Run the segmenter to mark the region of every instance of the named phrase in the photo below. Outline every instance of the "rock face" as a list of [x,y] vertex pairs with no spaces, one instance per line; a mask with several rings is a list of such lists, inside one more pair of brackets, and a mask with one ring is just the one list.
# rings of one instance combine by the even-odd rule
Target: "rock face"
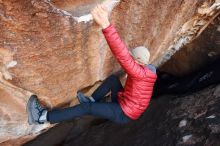
[[217,58],[220,56],[220,48],[219,50],[220,44],[220,29],[219,31],[220,25],[220,16],[218,15],[206,29],[201,34],[201,35],[190,43],[186,45],[179,51],[174,55],[172,56],[170,60],[165,63],[160,69],[170,73],[173,74],[181,76],[197,71],[200,68],[207,64],[211,63]]
[[[0,120],[1,124],[0,129],[0,142],[7,144],[11,142],[17,141],[17,145],[35,134],[49,126],[29,126],[27,123],[27,116],[25,110],[25,106],[29,96],[32,94],[38,94],[39,98],[47,107],[51,108],[68,104],[72,101],[76,102],[74,97],[77,90],[90,86],[103,79],[113,72],[120,69],[110,52],[99,27],[91,20],[87,9],[91,9],[98,0],[89,1],[67,0],[62,3],[60,1],[32,0],[8,0],[6,1],[0,0],[0,91],[1,101],[0,111],[1,115]],[[205,29],[213,19],[217,17],[219,5],[219,0],[214,1],[204,0],[198,1],[182,0],[178,1],[172,0],[162,0],[159,2],[152,0],[126,0],[120,2],[112,14],[112,21],[118,29],[122,37],[130,48],[141,45],[149,47],[152,55],[151,62],[158,66],[162,64],[167,60],[178,50],[183,46],[191,41]],[[103,2],[111,9],[115,5],[114,1],[107,0]]]

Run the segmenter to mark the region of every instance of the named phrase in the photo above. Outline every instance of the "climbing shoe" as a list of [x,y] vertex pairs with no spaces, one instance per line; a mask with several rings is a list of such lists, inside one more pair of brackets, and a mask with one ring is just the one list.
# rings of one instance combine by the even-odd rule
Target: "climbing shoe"
[[44,124],[46,122],[47,110],[41,106],[41,105],[38,100],[36,95],[32,95],[29,100],[27,104],[28,121],[28,122],[30,125],[35,124]]
[[88,97],[83,94],[82,92],[78,91],[77,93],[77,97],[80,103],[84,103],[95,102],[95,101],[92,97]]

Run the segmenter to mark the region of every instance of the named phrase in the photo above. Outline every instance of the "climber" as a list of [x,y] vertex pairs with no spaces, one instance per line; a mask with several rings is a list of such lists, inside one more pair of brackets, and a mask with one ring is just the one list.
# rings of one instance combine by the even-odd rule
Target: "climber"
[[[79,100],[80,104],[68,108],[58,109],[54,109],[50,111],[44,108],[39,102],[36,95],[32,95],[29,100],[27,106],[27,110],[29,118],[29,124],[42,124],[46,122],[57,123],[63,121],[71,120],[77,117],[80,117],[84,115],[92,115],[101,118],[108,119],[116,123],[126,123],[138,119],[147,108],[151,99],[152,94],[155,81],[157,77],[156,73],[156,69],[153,65],[149,64],[150,53],[147,48],[143,47],[138,47],[134,49],[130,52],[129,51],[125,44],[121,39],[115,27],[109,22],[107,10],[101,5],[97,5],[91,12],[92,15],[96,23],[102,27],[102,31],[111,50],[113,54],[127,74],[127,78],[126,83],[124,89],[119,79],[114,75],[112,75],[105,80],[96,90],[90,97],[84,96],[82,92],[78,91],[77,96]],[[99,102],[111,90],[111,96],[112,102]]]

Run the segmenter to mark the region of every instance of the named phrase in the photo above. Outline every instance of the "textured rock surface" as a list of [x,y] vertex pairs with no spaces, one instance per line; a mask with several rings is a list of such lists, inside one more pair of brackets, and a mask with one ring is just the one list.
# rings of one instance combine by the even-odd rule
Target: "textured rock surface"
[[[97,124],[97,121],[92,123],[86,123],[87,119],[74,120],[74,122],[66,123],[61,124],[51,129],[47,132],[28,143],[24,146],[37,146],[39,145],[44,146],[51,145],[49,146],[61,145],[70,146],[74,145],[91,146],[143,146],[147,145],[154,146],[162,145],[171,146],[196,146],[200,145],[207,146],[216,146],[220,145],[220,112],[219,114],[220,106],[220,85],[214,85],[196,93],[181,95],[167,95],[153,100],[149,108],[138,121],[124,125],[118,125],[111,122],[105,122]],[[64,135],[61,136],[58,132],[63,130]],[[56,136],[56,140],[50,140],[55,138]]]
[[174,55],[171,58],[171,59],[162,66],[160,69],[173,74],[182,76],[187,74],[191,72],[197,71],[198,69],[211,62],[220,56],[220,48],[219,50],[220,44],[220,29],[219,31],[220,25],[220,16],[219,14],[206,29],[198,38],[194,40],[190,43],[186,45],[179,51]]
[[[84,10],[94,4],[87,1],[75,1],[71,0],[65,1],[66,5],[61,5],[60,1],[28,0],[0,0],[0,89],[1,101],[0,112],[2,116],[0,118],[0,143],[9,140],[8,143],[14,143],[14,139],[23,141],[22,137],[26,136],[33,137],[33,135],[49,125],[36,127],[27,125],[27,117],[25,113],[25,105],[29,96],[34,93],[38,95],[41,101],[48,107],[62,106],[75,100],[75,91],[92,85],[98,81],[102,80],[108,75],[119,68],[112,56],[105,42],[99,27],[91,21],[78,23],[73,16],[78,15],[84,15]],[[160,2],[152,0],[123,0],[113,13],[112,20],[127,44],[129,48],[144,44],[149,47],[152,55],[152,62],[159,66],[168,59],[173,53],[195,37],[216,15],[219,1],[208,1],[204,4],[204,0],[198,1],[182,0],[178,1],[172,0],[161,0]],[[76,14],[75,5],[82,6],[82,10]],[[67,5],[72,14],[57,8],[67,10]]]

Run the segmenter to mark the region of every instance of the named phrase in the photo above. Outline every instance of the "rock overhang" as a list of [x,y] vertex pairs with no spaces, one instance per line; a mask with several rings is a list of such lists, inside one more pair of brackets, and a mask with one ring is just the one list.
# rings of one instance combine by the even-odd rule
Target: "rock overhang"
[[[96,82],[102,80],[111,73],[119,69],[108,48],[101,33],[99,28],[91,23],[91,19],[87,19],[89,10],[93,7],[86,1],[78,1],[80,5],[88,4],[88,8],[81,6],[85,9],[78,13],[71,8],[62,7],[50,1],[25,0],[19,3],[14,3],[10,1],[0,2],[0,4],[4,3],[4,15],[0,15],[2,19],[1,36],[1,41],[7,43],[0,43],[0,63],[4,62],[3,65],[5,71],[1,68],[3,64],[0,64],[1,75],[0,88],[11,95],[4,99],[8,101],[12,99],[16,101],[18,108],[24,111],[20,113],[5,114],[2,118],[5,128],[9,135],[2,137],[1,141],[23,138],[23,136],[30,134],[33,138],[35,133],[41,131],[27,125],[27,118],[25,114],[25,104],[30,94],[36,93],[42,102],[46,103],[46,106],[51,108],[60,106],[64,103],[67,104],[72,101],[73,105],[77,103],[74,97],[74,92],[80,88],[91,86]],[[171,56],[192,40],[194,36],[203,30],[204,26],[209,25],[210,20],[217,14],[218,9],[217,1],[203,7],[197,11],[205,0],[200,2],[194,1],[186,1],[180,5],[178,1],[171,0],[167,1],[161,0],[159,4],[152,0],[144,1],[136,1],[129,0],[122,1],[114,13],[112,19],[119,32],[129,47],[130,48],[136,45],[140,45],[144,44],[150,47],[153,58],[152,62],[159,66],[171,58]],[[21,123],[24,129],[24,133],[16,131],[20,127],[15,123]],[[12,80],[3,77],[2,74],[11,75]],[[0,108],[1,111],[6,111],[11,105]],[[200,13],[199,20],[206,23],[200,23],[196,18]],[[16,33],[16,38],[12,37],[11,32]],[[174,50],[170,47],[177,42]],[[8,56],[11,60],[4,61]],[[1,50],[8,52],[1,54]],[[69,0],[73,6],[74,1]],[[10,116],[10,121],[5,117]],[[12,124],[7,127],[7,122]],[[77,22],[85,22],[88,24],[82,23]],[[1,136],[5,133],[0,133]]]

